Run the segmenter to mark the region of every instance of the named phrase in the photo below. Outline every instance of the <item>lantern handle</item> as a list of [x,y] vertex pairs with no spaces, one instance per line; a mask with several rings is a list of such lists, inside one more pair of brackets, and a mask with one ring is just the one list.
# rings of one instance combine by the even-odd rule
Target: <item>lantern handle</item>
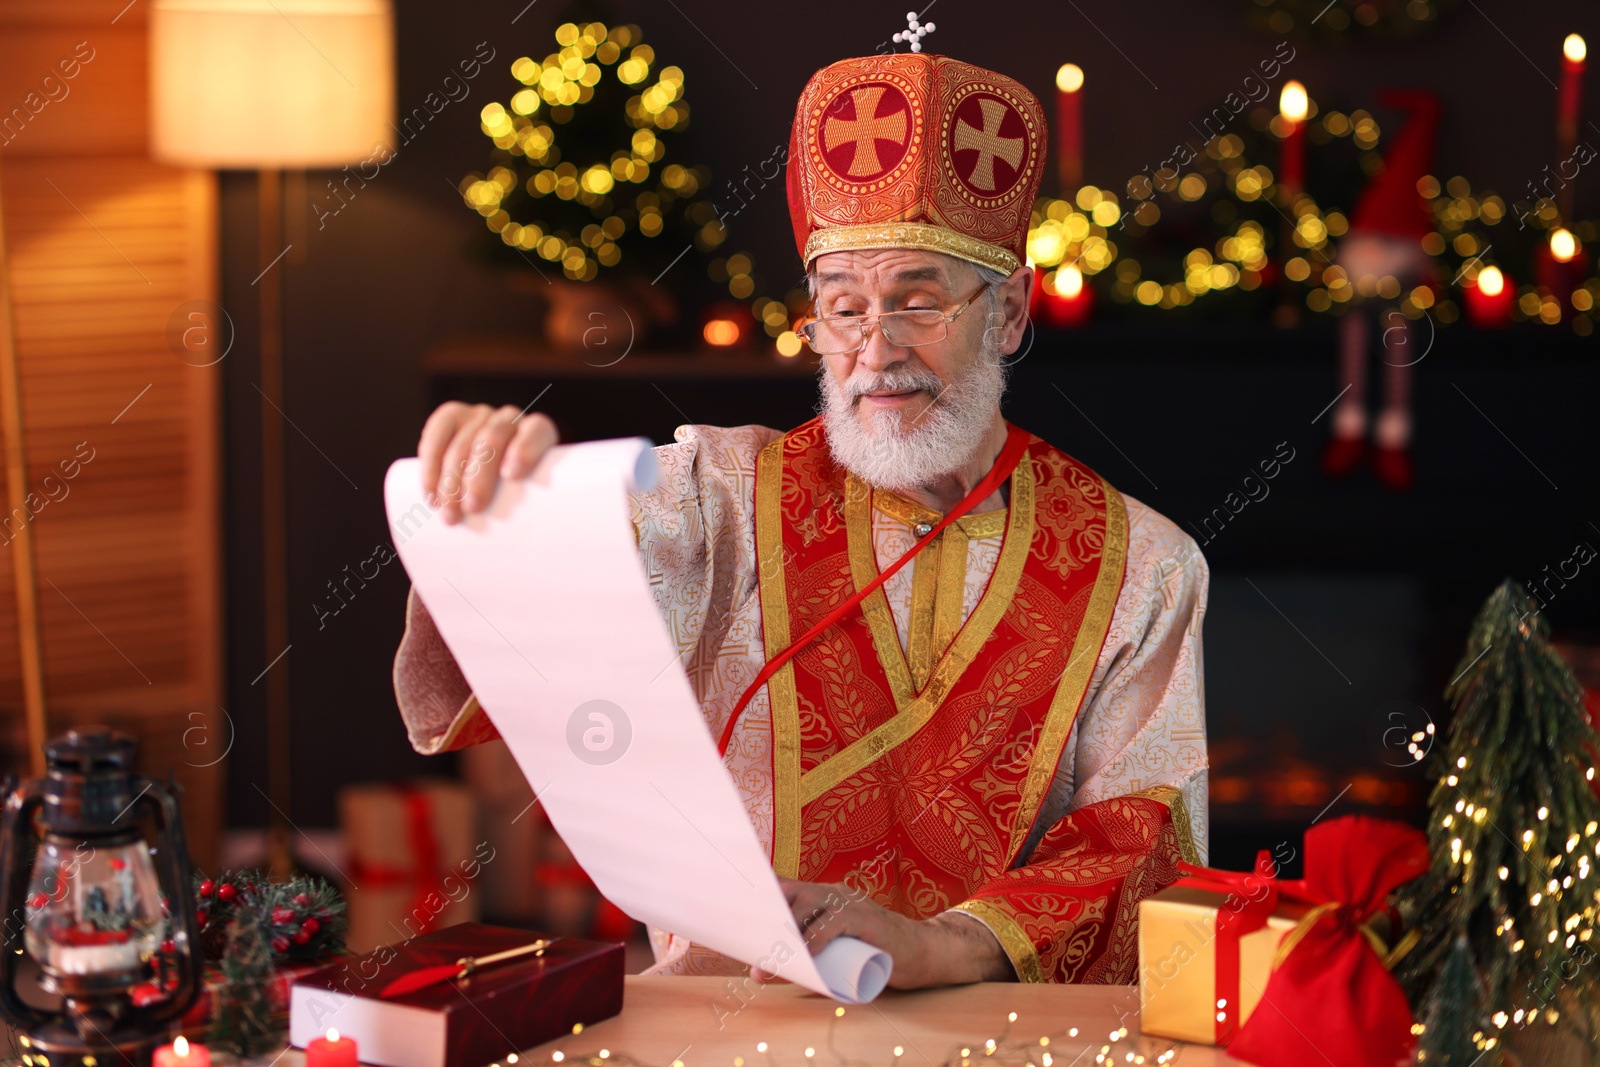
[[36,1029],[54,1020],[55,1016],[42,1013],[22,1000],[15,991],[17,967],[26,922],[25,899],[29,869],[21,861],[26,836],[31,828],[33,814],[44,804],[43,779],[35,779],[16,787],[8,779],[3,817],[0,823],[0,914],[3,918],[3,927],[0,931],[0,1013],[12,1026],[23,1030]]
[[140,777],[133,780],[132,785],[141,790],[136,802],[137,806],[148,807],[161,833],[160,869],[168,891],[169,921],[184,934],[185,950],[177,953],[178,987],[174,997],[149,1010],[145,1017],[151,1024],[164,1025],[176,1022],[189,1012],[202,991],[195,959],[201,948],[192,887],[192,875],[177,794],[181,788],[176,782],[166,783],[154,778]]

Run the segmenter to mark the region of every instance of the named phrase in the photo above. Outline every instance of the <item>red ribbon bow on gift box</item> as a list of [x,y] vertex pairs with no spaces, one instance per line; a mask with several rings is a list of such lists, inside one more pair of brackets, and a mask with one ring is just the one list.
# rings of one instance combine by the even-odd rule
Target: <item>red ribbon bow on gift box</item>
[[[1254,873],[1229,872],[1183,864],[1180,885],[1229,894],[1216,922],[1216,996],[1226,1005],[1218,1011],[1216,1043],[1236,1058],[1267,1067],[1329,1062],[1345,1067],[1387,1067],[1410,1053],[1413,1018],[1406,997],[1388,970],[1398,952],[1388,952],[1368,923],[1386,913],[1388,893],[1426,871],[1430,861],[1425,834],[1402,823],[1349,815],[1311,828],[1305,835],[1305,878],[1279,881],[1270,855],[1261,852]],[[1239,1000],[1239,937],[1263,927],[1282,899],[1312,905],[1309,911],[1280,943],[1270,979],[1251,1018],[1235,1032]]]
[[433,828],[433,805],[428,793],[410,783],[400,782],[393,785],[403,803],[406,815],[409,850],[413,863],[409,868],[390,867],[362,860],[359,854],[352,857],[350,876],[353,887],[364,888],[407,886],[412,888],[414,894],[405,916],[419,921],[418,934],[429,932],[440,914],[426,905],[427,898],[441,882],[444,874],[441,849]]

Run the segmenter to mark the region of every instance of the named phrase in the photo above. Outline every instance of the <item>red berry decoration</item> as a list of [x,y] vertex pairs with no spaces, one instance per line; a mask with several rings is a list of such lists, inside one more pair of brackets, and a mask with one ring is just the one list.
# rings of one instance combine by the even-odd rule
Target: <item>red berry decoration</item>
[[320,930],[320,921],[314,917],[308,917],[302,922],[301,930],[309,936],[314,935]]
[[293,899],[295,904],[302,907],[307,907],[310,903],[310,898],[308,894],[304,893],[298,893]]
[[225,903],[231,903],[236,899],[238,892],[237,888],[231,883],[223,883],[217,890],[218,899]]
[[175,951],[175,941],[171,938],[165,938],[161,944],[160,951],[165,954],[173,954]]
[[291,935],[292,943],[298,946],[303,946],[309,943],[310,939],[310,935],[302,929]]
[[291,923],[295,920],[296,916],[295,912],[290,908],[283,906],[278,906],[273,909],[271,913],[271,919],[274,925],[287,925]]
[[215,883],[208,879],[201,882],[198,892],[202,898],[209,898],[215,890]]
[[287,951],[290,945],[289,939],[281,935],[276,935],[271,940],[271,946],[274,951],[281,954]]
[[29,905],[34,908],[41,908],[45,907],[49,899],[48,895],[42,892],[37,892],[29,901]]
[[197,923],[203,927],[207,922],[208,914],[205,909],[201,909],[196,912]]

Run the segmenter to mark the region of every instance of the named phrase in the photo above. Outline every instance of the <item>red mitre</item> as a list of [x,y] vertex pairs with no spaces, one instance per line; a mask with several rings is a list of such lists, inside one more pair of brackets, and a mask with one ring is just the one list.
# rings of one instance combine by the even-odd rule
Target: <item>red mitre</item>
[[1023,263],[1030,218],[1046,162],[1046,121],[1036,96],[1015,79],[937,54],[899,53],[844,59],[814,73],[800,96],[792,131],[785,182],[798,250],[807,268],[818,255],[838,250],[911,248],[948,253],[1009,275]]

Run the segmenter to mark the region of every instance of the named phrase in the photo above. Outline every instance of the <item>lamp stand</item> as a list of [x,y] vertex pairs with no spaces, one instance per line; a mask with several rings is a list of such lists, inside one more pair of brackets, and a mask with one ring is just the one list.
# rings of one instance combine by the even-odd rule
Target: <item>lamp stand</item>
[[282,289],[275,258],[281,253],[282,223],[281,173],[278,169],[264,168],[258,172],[258,251],[262,272],[258,279],[260,310],[260,354],[263,586],[264,650],[268,666],[265,676],[267,793],[272,810],[268,814],[268,864],[271,877],[282,881],[293,874],[292,830],[289,813],[292,797],[289,690],[288,686],[287,513],[283,422],[284,386],[281,321]]
[[3,192],[0,192],[0,425],[3,429],[7,491],[7,518],[22,514],[14,535],[13,568],[14,594],[16,603],[20,669],[22,677],[28,750],[32,777],[45,776],[45,746],[47,738],[45,683],[32,521],[27,505],[28,485],[20,375],[12,317],[9,257],[5,233]]

